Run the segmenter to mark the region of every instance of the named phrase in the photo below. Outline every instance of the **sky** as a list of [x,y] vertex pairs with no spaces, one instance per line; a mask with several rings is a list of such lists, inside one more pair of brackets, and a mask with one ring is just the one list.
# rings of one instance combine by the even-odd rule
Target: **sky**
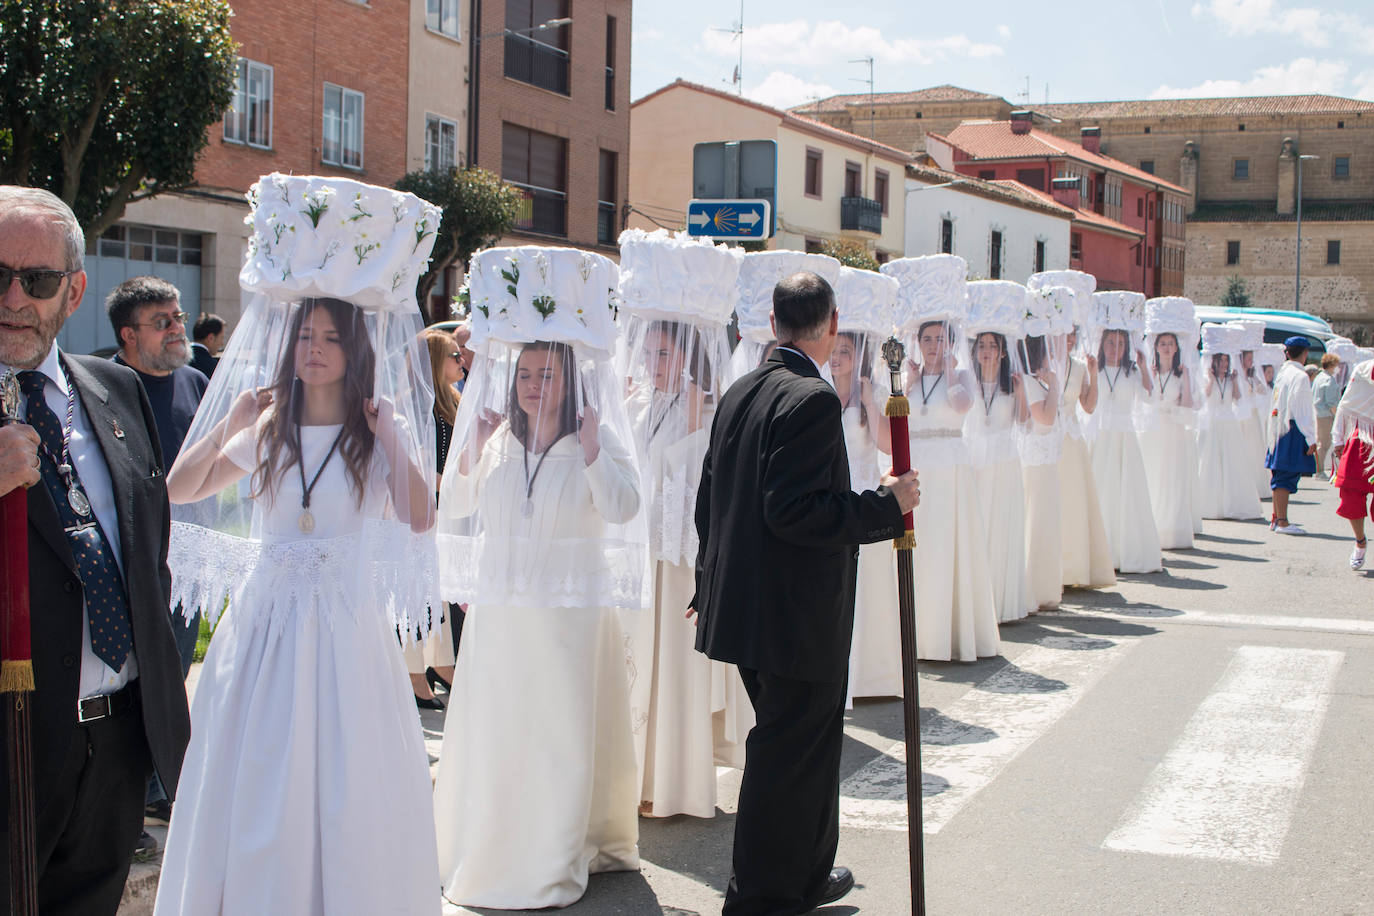
[[[872,56],[875,92],[904,91],[945,84],[996,94],[1013,103],[1311,93],[1340,95],[1374,101],[1374,4],[1349,0],[1308,5],[1299,0],[1069,0],[1056,4],[981,0],[977,3],[888,0],[743,0],[743,95],[771,105],[786,108],[836,93],[868,92],[869,64],[852,62]],[[729,91],[742,46],[734,30],[741,19],[741,0],[640,0],[633,5],[632,96],[636,100],[679,77]]]

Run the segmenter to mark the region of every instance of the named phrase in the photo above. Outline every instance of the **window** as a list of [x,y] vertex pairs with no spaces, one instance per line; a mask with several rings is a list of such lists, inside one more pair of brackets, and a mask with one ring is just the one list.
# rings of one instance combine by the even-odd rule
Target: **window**
[[455,167],[457,138],[456,131],[456,122],[432,115],[426,115],[425,170],[433,172],[447,172]]
[[875,170],[874,183],[874,199],[880,203],[882,208],[882,213],[885,217],[889,212],[889,193],[888,189],[889,181],[889,176],[887,172],[880,170]]
[[615,73],[617,25],[616,18],[612,16],[606,17],[605,86],[605,97],[604,106],[607,111],[614,111],[616,107]]
[[1070,256],[1071,260],[1078,261],[1082,260],[1082,233],[1071,233],[1070,242]]
[[1338,240],[1328,240],[1327,245],[1327,254],[1326,261],[1327,265],[1340,265],[1341,242]]
[[1337,129],[1344,129],[1345,124],[1343,120],[1339,120],[1337,123]]
[[1145,126],[1143,130],[1144,134],[1150,134],[1151,132],[1151,127],[1149,126]]
[[977,177],[981,180],[985,180],[990,181],[995,179],[996,175],[995,170],[980,170]]
[[1247,126],[1243,123],[1239,123],[1241,124],[1238,124],[1238,131],[1242,131],[1241,132],[1245,131],[1246,127]]
[[1134,246],[1135,266],[1142,266],[1142,253],[1143,243]]
[[1153,220],[1155,215],[1154,210],[1154,202],[1150,201],[1147,205],[1147,219]]
[[1144,217],[1144,202],[1143,198],[1137,198],[1137,217]]
[[1045,242],[1041,240],[1036,240],[1035,247],[1034,268],[1035,272],[1042,272],[1046,269],[1045,266],[1046,246]]
[[98,246],[88,246],[88,253],[106,257],[148,262],[155,261],[168,264],[201,265],[203,241],[201,234],[143,226],[120,224],[111,227],[98,239]]
[[1043,191],[1045,189],[1044,182],[1044,176],[1045,174],[1043,169],[1018,169],[1016,175],[1016,181],[1028,187]]
[[430,30],[456,39],[460,37],[459,22],[459,0],[426,0],[426,28]]
[[812,148],[807,148],[806,153],[804,180],[804,192],[807,197],[818,198],[822,197],[822,151]]
[[226,141],[237,142],[260,148],[270,148],[272,141],[272,90],[273,70],[269,66],[242,58],[238,58],[236,79],[231,106],[224,119],[224,137]]
[[504,75],[563,95],[569,95],[569,26],[565,25],[541,30],[538,26],[555,19],[568,18],[568,0],[509,0],[506,4]]
[[563,236],[567,235],[567,139],[506,123],[503,127],[502,178],[520,188],[524,198],[514,227],[524,231]]
[[598,244],[615,245],[619,235],[617,215],[618,153],[602,149],[599,156],[598,238]]
[[1249,180],[1249,159],[1238,159],[1233,160],[1233,180]]
[[1226,258],[1225,262],[1226,266],[1234,266],[1239,264],[1240,258],[1240,250],[1241,242],[1236,240],[1226,242]]
[[324,83],[322,162],[361,170],[363,163],[364,113],[364,94],[329,83]]
[[862,171],[861,166],[853,162],[846,162],[845,171],[844,197],[857,198],[862,196]]
[[1348,179],[1350,176],[1350,156],[1333,156],[1333,165],[1332,178],[1339,180]]
[[1140,170],[1153,175],[1155,171],[1155,164],[1154,160],[1141,160],[1139,164]]
[[947,254],[952,253],[952,220],[948,219],[942,219],[940,233],[940,252]]
[[1002,263],[1002,232],[994,230],[990,235],[989,267],[990,279],[1000,279]]

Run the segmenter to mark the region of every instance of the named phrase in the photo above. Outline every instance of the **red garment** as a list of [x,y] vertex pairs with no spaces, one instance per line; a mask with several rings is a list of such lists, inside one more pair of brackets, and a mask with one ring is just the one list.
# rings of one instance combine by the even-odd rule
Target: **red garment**
[[1348,489],[1361,494],[1374,494],[1374,484],[1370,483],[1365,469],[1369,466],[1369,447],[1360,439],[1352,436],[1345,444],[1334,479],[1334,485],[1343,490]]

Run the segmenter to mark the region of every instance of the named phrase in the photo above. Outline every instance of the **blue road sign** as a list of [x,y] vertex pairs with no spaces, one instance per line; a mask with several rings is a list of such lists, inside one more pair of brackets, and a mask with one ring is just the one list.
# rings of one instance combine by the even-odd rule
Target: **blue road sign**
[[698,200],[689,201],[687,212],[687,228],[689,235],[722,239],[767,239],[771,233],[770,203],[766,200]]

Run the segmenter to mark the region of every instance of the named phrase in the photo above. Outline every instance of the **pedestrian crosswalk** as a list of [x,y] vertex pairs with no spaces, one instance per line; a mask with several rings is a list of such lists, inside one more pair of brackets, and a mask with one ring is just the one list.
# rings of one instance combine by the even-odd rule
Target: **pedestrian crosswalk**
[[[1197,702],[1194,714],[1178,734],[1166,736],[1168,750],[1152,770],[1143,767],[1124,797],[1128,799],[1111,834],[1090,840],[1106,850],[1271,864],[1279,859],[1345,654],[1334,651],[1247,645],[1216,649],[1225,672]],[[1035,742],[1051,732],[1087,693],[1140,643],[1137,636],[1090,637],[1049,634],[952,702],[942,706],[924,728],[922,751],[924,831],[936,835]],[[906,830],[905,753],[900,743],[873,758],[841,783],[841,827],[893,831]]]

